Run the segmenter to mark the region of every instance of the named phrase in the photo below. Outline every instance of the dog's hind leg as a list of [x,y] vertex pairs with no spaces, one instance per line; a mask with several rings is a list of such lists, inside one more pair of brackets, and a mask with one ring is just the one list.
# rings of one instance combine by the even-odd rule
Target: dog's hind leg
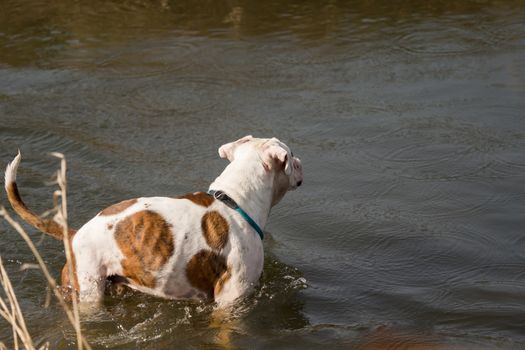
[[251,289],[247,284],[242,282],[238,275],[232,277],[229,272],[225,272],[217,282],[215,286],[214,295],[214,299],[216,303],[219,308],[226,309],[233,305],[235,301],[247,294]]
[[105,277],[98,275],[90,274],[84,271],[78,274],[80,291],[79,292],[79,301],[82,303],[99,303],[103,301],[105,285]]
[[95,259],[88,257],[87,254],[77,254],[76,258],[79,293],[79,301],[82,303],[99,303],[103,301],[106,279],[106,272],[104,267],[97,264]]

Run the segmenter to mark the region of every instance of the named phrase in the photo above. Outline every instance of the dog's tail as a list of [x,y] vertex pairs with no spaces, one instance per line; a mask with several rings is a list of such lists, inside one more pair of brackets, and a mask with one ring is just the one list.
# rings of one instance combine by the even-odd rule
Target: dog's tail
[[[17,170],[20,163],[21,157],[20,150],[12,162],[8,164],[5,173],[5,187],[8,199],[14,210],[27,222],[41,231],[57,239],[62,240],[64,235],[64,227],[52,219],[45,219],[37,215],[29,209],[27,207],[23,201],[17,188],[16,179]],[[70,235],[74,234],[75,230],[69,230]]]

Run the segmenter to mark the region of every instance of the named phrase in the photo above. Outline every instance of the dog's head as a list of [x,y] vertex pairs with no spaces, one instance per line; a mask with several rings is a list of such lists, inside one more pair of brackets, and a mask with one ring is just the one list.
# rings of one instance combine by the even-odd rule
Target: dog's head
[[278,203],[287,191],[294,190],[302,184],[303,180],[303,171],[300,159],[294,156],[293,153],[288,146],[276,138],[265,139],[253,137],[249,135],[238,140],[221,146],[218,151],[221,158],[226,158],[231,162],[245,160],[253,160],[258,161],[268,174],[274,173],[272,206]]

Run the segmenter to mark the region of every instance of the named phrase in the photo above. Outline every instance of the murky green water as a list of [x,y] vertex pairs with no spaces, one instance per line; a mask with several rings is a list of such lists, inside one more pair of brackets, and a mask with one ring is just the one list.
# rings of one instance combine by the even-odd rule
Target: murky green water
[[[525,4],[521,1],[201,1],[3,1],[0,5],[0,159],[3,167],[21,148],[24,158],[19,173],[19,186],[28,204],[40,213],[50,206],[52,189],[43,185],[58,165],[46,152],[61,151],[68,157],[71,225],[77,228],[108,204],[136,196],[173,195],[205,189],[226,164],[215,153],[219,145],[245,135],[276,136],[288,143],[305,164],[305,184],[272,211],[267,230],[265,271],[258,289],[240,305],[231,321],[214,324],[211,305],[166,301],[138,294],[107,298],[104,309],[83,322],[84,331],[95,348],[128,349],[292,349],[416,348],[419,344],[450,348],[525,349]],[[74,349],[74,336],[57,304],[45,310],[45,285],[38,271],[18,271],[21,263],[33,261],[29,251],[15,232],[2,223],[0,227],[0,253],[8,268],[37,344],[49,341],[53,349]],[[64,260],[61,244],[46,237],[39,247],[56,276]],[[10,341],[11,330],[0,321],[0,340]]]

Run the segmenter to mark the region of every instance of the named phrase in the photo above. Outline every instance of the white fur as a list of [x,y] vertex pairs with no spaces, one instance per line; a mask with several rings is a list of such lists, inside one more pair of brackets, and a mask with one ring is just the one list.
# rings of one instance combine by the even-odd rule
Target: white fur
[[[257,282],[263,269],[263,244],[256,232],[236,211],[226,206],[223,202],[216,200],[208,207],[200,206],[187,199],[178,199],[163,197],[140,198],[133,205],[114,215],[97,215],[80,228],[73,238],[72,246],[76,259],[76,267],[80,290],[80,299],[83,303],[100,301],[103,297],[105,279],[112,275],[124,276],[121,263],[124,257],[115,238],[115,231],[120,221],[137,212],[147,210],[157,213],[170,225],[173,233],[174,250],[172,255],[161,269],[155,273],[156,280],[155,289],[130,283],[131,287],[146,293],[174,299],[200,298],[205,297],[204,292],[192,287],[186,275],[186,267],[191,258],[202,249],[211,250],[202,234],[201,221],[204,214],[208,211],[217,211],[228,222],[229,230],[227,243],[218,253],[225,258],[231,275],[215,299],[219,306],[225,306],[249,292]],[[302,169],[299,159],[291,156],[289,148],[277,139],[255,139],[250,136],[222,146],[219,150],[220,155],[228,158],[231,162],[210,186],[210,189],[222,190],[235,200],[263,229],[266,225],[271,206],[277,202],[273,196],[276,184],[283,187],[281,192],[296,188],[302,180]],[[293,165],[287,181],[274,181],[279,172],[284,173],[285,164],[270,170],[263,164],[267,155],[265,150],[270,148],[274,152],[276,147],[282,147]],[[15,180],[17,167],[20,160],[20,153],[6,169],[6,182]],[[281,160],[285,158],[281,152],[277,152]]]
[[6,168],[5,175],[5,185],[6,189],[9,184],[16,182],[16,178],[17,170],[21,160],[21,154],[19,149],[17,155],[13,160]]

